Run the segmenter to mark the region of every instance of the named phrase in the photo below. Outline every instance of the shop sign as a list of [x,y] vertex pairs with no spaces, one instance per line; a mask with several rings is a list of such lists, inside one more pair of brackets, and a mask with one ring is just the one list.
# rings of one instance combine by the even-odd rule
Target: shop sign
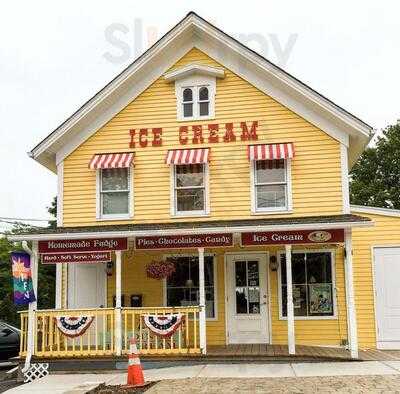
[[[192,145],[208,143],[210,144],[219,143],[227,143],[239,141],[258,141],[258,131],[259,121],[250,121],[248,122],[241,122],[237,124],[230,122],[222,124],[184,125],[180,126],[176,133],[176,142],[182,145]],[[163,129],[159,127],[145,128],[130,129],[129,134],[130,138],[129,147],[134,148],[158,147],[163,145]]]
[[70,263],[100,263],[107,262],[111,261],[111,252],[79,252],[75,253],[74,252],[70,253],[65,253],[43,254],[41,256],[42,264]]
[[119,250],[127,250],[128,246],[127,238],[98,238],[94,239],[85,239],[63,240],[57,240],[39,241],[38,248],[40,254],[57,253],[86,252],[112,251]]
[[187,248],[210,247],[228,247],[233,246],[233,233],[225,233],[223,234],[209,234],[187,235],[154,236],[136,237],[135,244],[136,249],[174,249]]
[[243,246],[248,246],[281,244],[311,244],[334,243],[339,243],[344,242],[344,229],[334,229],[332,230],[302,230],[267,232],[249,232],[241,234],[241,242]]

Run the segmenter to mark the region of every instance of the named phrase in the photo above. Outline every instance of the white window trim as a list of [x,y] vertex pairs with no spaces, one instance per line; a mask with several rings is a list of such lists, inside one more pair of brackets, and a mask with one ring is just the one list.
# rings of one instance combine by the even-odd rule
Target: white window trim
[[188,211],[184,211],[178,212],[176,207],[177,202],[175,198],[175,189],[176,185],[175,170],[175,165],[170,165],[170,190],[171,188],[170,197],[170,213],[171,217],[189,217],[198,216],[202,217],[210,215],[209,183],[209,164],[204,162],[204,172],[205,206],[205,210]]
[[57,166],[57,216],[56,218],[57,222],[57,227],[59,227],[63,226],[63,205],[64,183],[64,163],[62,160]]
[[96,170],[96,218],[98,221],[119,220],[124,220],[128,219],[133,218],[134,214],[134,200],[133,202],[134,197],[133,188],[134,186],[133,171],[131,167],[128,167],[128,206],[129,212],[126,214],[102,214],[101,197],[101,169]]
[[[214,291],[214,317],[212,318],[206,317],[206,321],[218,321],[218,291],[217,284],[218,286],[217,277],[217,266],[218,268],[217,260],[217,256],[212,253],[205,253],[204,256],[207,257],[213,257],[213,269]],[[177,257],[197,257],[198,259],[198,254],[194,253],[181,253],[177,254],[166,254],[162,256],[164,260],[168,258]],[[164,277],[163,282],[163,305],[167,308],[167,287],[166,280]]]
[[[177,120],[180,121],[205,120],[215,119],[215,105],[216,83],[216,77],[203,75],[204,76],[199,75],[195,76],[191,76],[175,81],[175,91],[177,102]],[[200,101],[198,95],[199,89],[202,87],[207,87],[209,91],[209,114],[204,116],[199,116],[199,105]],[[184,117],[183,108],[183,91],[187,88],[193,89],[193,117]]]
[[285,165],[287,192],[286,201],[286,207],[257,208],[256,197],[256,187],[255,183],[256,175],[255,170],[256,160],[250,160],[250,184],[251,206],[251,211],[253,215],[275,214],[278,213],[289,213],[293,211],[292,194],[292,186],[291,163],[291,159],[284,159]]
[[[292,250],[292,253],[322,253],[327,252],[331,253],[331,261],[332,283],[333,310],[333,316],[294,316],[294,320],[338,320],[337,292],[336,283],[336,253],[335,249],[303,249],[299,250],[295,249],[297,250]],[[285,250],[277,251],[278,269],[278,296],[279,316],[279,320],[287,320],[287,317],[282,315],[282,295],[281,272],[281,256],[285,254]]]

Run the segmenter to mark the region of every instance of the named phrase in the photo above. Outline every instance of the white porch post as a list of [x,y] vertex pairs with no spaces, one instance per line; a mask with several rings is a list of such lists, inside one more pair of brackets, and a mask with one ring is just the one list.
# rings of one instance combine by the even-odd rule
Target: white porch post
[[115,251],[116,259],[115,265],[116,265],[116,290],[115,313],[115,346],[116,356],[120,356],[122,352],[122,345],[121,324],[122,326],[121,317],[121,268],[122,252],[118,250],[119,251]]
[[206,305],[205,298],[205,291],[204,268],[204,248],[198,248],[199,260],[199,302],[200,306],[199,319],[199,324],[200,346],[202,354],[206,354],[206,318],[205,303]]
[[358,358],[358,346],[357,325],[357,321],[355,303],[354,295],[353,272],[352,249],[352,233],[351,229],[345,229],[345,275],[346,297],[347,311],[348,333],[348,340],[350,349],[351,357],[354,358]]
[[293,299],[292,276],[292,245],[285,245],[286,261],[286,271],[287,293],[287,314],[288,336],[288,352],[291,356],[295,354],[295,338],[294,315]]
[[31,267],[32,283],[36,301],[29,304],[28,311],[27,351],[23,372],[27,371],[30,366],[30,362],[31,358],[35,351],[35,329],[36,323],[35,318],[35,314],[37,307],[37,302],[38,296],[37,292],[38,282],[38,242],[33,240],[32,245],[32,251],[28,246],[26,240],[22,244],[23,248],[31,257]]
[[57,264],[56,265],[56,275],[55,304],[55,308],[57,309],[61,309],[62,307],[62,283],[63,267],[63,263],[59,263]]

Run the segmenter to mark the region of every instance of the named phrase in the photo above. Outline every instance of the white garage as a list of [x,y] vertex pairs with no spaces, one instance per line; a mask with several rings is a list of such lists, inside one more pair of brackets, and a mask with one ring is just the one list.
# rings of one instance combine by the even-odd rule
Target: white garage
[[374,264],[375,286],[376,319],[377,333],[377,349],[400,349],[400,247],[376,247],[374,250]]

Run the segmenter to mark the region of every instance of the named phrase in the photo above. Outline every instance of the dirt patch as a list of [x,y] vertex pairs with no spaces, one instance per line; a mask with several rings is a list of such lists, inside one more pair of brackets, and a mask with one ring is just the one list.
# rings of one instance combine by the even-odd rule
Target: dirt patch
[[151,382],[142,387],[132,388],[127,388],[122,385],[109,386],[104,384],[101,385],[94,389],[87,393],[90,394],[131,394],[135,393],[136,394],[143,393],[145,392],[155,384],[158,382]]

